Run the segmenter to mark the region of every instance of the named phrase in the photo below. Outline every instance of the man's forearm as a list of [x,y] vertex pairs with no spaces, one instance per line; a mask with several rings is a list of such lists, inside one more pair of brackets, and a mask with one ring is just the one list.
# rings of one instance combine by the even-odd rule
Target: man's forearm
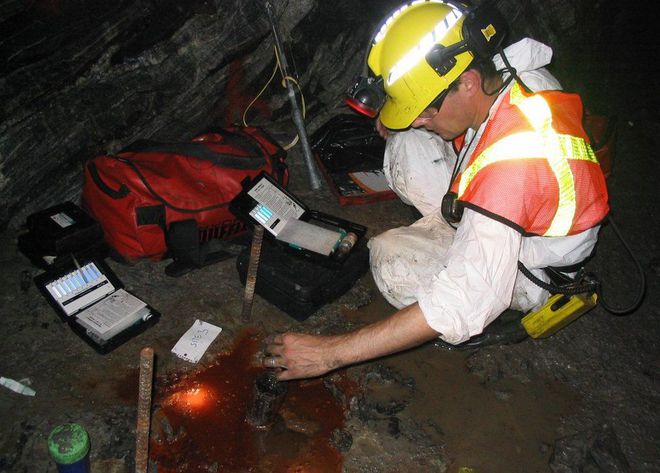
[[337,363],[342,366],[380,357],[408,349],[437,337],[439,334],[428,325],[419,306],[415,303],[399,311],[387,318],[364,327],[356,331],[334,337],[334,352]]
[[273,337],[267,347],[267,355],[263,361],[264,367],[280,369],[277,377],[282,380],[319,376],[337,368],[379,357],[410,348],[437,337],[438,333],[428,325],[417,303],[401,310],[384,320],[371,324],[351,333],[333,336],[320,336],[298,333],[287,333]]

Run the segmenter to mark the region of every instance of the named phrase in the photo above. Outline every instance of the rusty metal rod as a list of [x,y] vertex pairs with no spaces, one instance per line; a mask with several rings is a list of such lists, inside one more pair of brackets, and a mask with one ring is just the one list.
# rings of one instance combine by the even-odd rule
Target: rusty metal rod
[[137,415],[135,470],[136,473],[147,473],[148,469],[149,436],[150,430],[151,397],[152,393],[153,369],[154,351],[151,347],[146,347],[141,350],[140,356],[139,379],[139,393]]
[[242,321],[248,321],[251,319],[251,315],[259,263],[264,233],[264,228],[260,225],[255,225],[251,247],[247,271],[243,304],[242,313]]

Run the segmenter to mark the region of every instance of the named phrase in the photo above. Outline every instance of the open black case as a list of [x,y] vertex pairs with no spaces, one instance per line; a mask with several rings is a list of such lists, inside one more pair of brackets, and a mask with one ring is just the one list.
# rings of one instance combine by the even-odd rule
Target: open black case
[[156,322],[161,314],[132,294],[124,290],[123,285],[104,260],[108,253],[101,226],[82,209],[74,203],[68,201],[28,215],[25,227],[27,231],[19,235],[17,243],[21,252],[27,256],[34,265],[45,271],[33,278],[35,285],[60,318],[68,324],[72,330],[99,353],[107,353]]
[[396,194],[391,190],[383,171],[383,158],[385,150],[385,141],[375,129],[373,119],[355,114],[342,114],[333,117],[316,131],[310,138],[314,155],[329,187],[342,206],[347,205],[364,204],[397,198]]
[[[366,245],[366,227],[322,212],[311,209],[284,188],[265,172],[251,180],[247,179],[243,182],[243,191],[234,198],[230,205],[230,210],[240,218],[252,225],[262,225],[267,231],[266,235],[270,236],[286,251],[296,256],[329,268],[340,268],[355,248]],[[293,230],[288,230],[293,224]]]
[[70,267],[38,274],[34,279],[34,283],[61,319],[67,323],[73,331],[99,353],[105,354],[141,332],[158,321],[160,314],[147,304],[123,288],[123,284],[102,259],[93,258],[80,261],[72,259]]
[[[300,321],[305,320],[324,305],[336,299],[352,287],[359,278],[367,272],[369,263],[369,252],[365,235],[367,230],[364,226],[311,209],[290,193],[277,184],[270,176],[264,174],[244,183],[244,189],[233,201],[230,208],[236,215],[252,225],[262,225],[265,229],[256,280],[255,292],[288,315]],[[304,241],[309,225],[324,229],[318,233],[323,238],[328,235],[328,242],[321,253],[278,239],[285,216],[305,223],[300,227],[294,225],[294,229],[302,229]],[[237,268],[241,282],[245,284],[251,251],[247,248],[237,256]],[[311,233],[313,241],[317,233]]]

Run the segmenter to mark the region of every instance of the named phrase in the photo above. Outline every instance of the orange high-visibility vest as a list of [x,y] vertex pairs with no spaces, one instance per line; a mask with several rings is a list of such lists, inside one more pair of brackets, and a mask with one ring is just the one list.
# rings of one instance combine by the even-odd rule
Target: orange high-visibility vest
[[525,93],[518,84],[514,83],[486,127],[464,171],[458,175],[452,186],[452,190],[463,205],[511,226],[525,235],[562,236],[577,234],[600,223],[609,212],[607,187],[603,173],[582,126],[582,104],[578,95],[557,91],[545,91],[532,94]]

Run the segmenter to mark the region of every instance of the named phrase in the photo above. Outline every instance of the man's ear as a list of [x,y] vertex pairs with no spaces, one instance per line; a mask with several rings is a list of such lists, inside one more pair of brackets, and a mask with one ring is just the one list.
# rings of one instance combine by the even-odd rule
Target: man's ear
[[464,91],[467,95],[472,96],[481,90],[481,77],[479,73],[474,69],[470,69],[461,74],[459,87],[463,87]]
[[426,109],[412,122],[411,127],[414,128],[421,128],[427,123],[438,113],[438,108],[430,107]]
[[413,128],[421,128],[432,119],[428,117],[421,118],[423,117],[419,117],[414,120],[410,126]]

